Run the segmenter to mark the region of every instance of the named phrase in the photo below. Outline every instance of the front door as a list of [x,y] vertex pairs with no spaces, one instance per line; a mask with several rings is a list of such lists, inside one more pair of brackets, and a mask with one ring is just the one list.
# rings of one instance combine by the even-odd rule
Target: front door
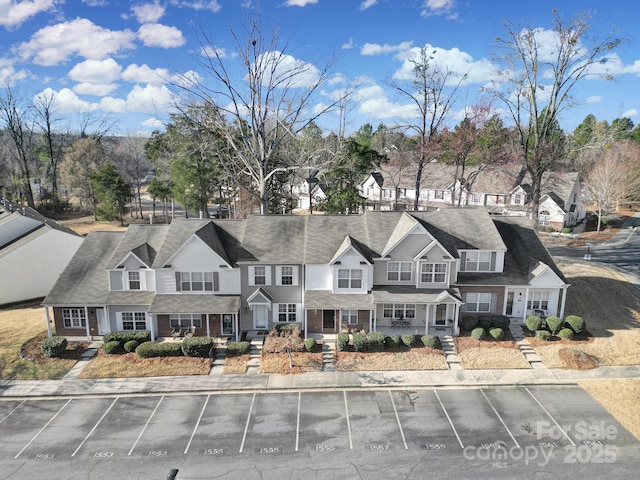
[[98,331],[98,335],[103,335],[107,333],[109,333],[108,322],[106,321],[106,317],[105,312],[103,308],[97,308],[96,311]]
[[326,331],[335,331],[335,310],[323,310],[323,330]]
[[223,313],[221,323],[222,321],[222,330],[221,328],[222,335],[232,335],[234,332],[233,315],[231,314],[224,314]]
[[254,329],[259,330],[265,330],[267,327],[268,313],[268,309],[267,305],[253,305],[253,317]]

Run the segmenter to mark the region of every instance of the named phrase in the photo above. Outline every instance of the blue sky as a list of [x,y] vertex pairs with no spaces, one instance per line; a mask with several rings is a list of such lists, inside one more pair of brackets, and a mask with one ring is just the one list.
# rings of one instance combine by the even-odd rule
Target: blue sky
[[[357,85],[349,110],[347,131],[353,131],[364,123],[393,125],[410,121],[412,107],[388,88],[388,82],[406,80],[410,57],[426,44],[438,52],[437,59],[451,71],[469,75],[469,80],[447,123],[458,124],[464,108],[476,102],[479,90],[495,77],[496,65],[492,62],[496,37],[505,35],[504,21],[545,29],[551,28],[554,7],[564,19],[585,11],[593,13],[593,29],[626,38],[608,66],[616,81],[584,80],[576,94],[582,104],[564,113],[560,125],[569,132],[591,112],[601,121],[626,116],[640,123],[640,51],[635,33],[640,31],[633,0],[540,0],[533,2],[500,0],[161,0],[136,2],[105,0],[0,0],[0,86],[10,86],[22,97],[31,98],[43,93],[55,96],[59,113],[69,118],[81,111],[92,111],[94,116],[108,115],[115,120],[118,133],[148,133],[160,127],[170,107],[172,85],[184,74],[205,75],[198,65],[202,59],[199,29],[205,30],[213,45],[228,56],[224,59],[232,70],[239,62],[233,51],[228,27],[237,28],[247,15],[260,15],[263,25],[279,27],[281,38],[289,41],[288,55],[321,68],[333,54],[337,58],[332,77],[314,101],[325,103],[336,89]],[[332,128],[335,116],[329,115],[321,125]]]

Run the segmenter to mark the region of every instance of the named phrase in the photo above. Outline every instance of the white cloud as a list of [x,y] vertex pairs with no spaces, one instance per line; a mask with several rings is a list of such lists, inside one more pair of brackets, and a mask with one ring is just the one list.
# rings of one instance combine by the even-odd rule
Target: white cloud
[[153,69],[145,64],[141,65],[131,64],[123,71],[121,78],[127,82],[157,85],[161,85],[170,81],[171,75],[168,69],[162,68]]
[[131,9],[136,18],[139,23],[155,23],[164,15],[165,11],[165,7],[160,5],[157,0],[153,2],[155,3],[150,3],[138,5],[133,6]]
[[202,0],[170,0],[170,4],[177,7],[183,7],[190,8],[196,10],[210,10],[214,12],[218,12],[221,8],[217,0],[208,0],[210,1]]
[[0,58],[0,85],[12,87],[17,83],[25,79],[29,76],[29,72],[25,70],[20,70],[16,71],[13,63],[9,60]]
[[138,35],[145,45],[151,47],[172,48],[184,45],[185,41],[181,31],[175,27],[163,25],[162,24],[150,23],[141,26],[138,31]]
[[[493,63],[484,58],[476,61],[470,54],[462,51],[455,47],[449,50],[444,49],[426,44],[424,48],[431,52],[432,62],[439,67],[442,71],[451,73],[450,79],[451,83],[457,84],[462,76],[467,75],[465,84],[482,84],[496,78],[498,69]],[[398,57],[404,60],[400,69],[394,73],[393,78],[397,80],[412,80],[414,77],[414,70],[415,64],[411,59],[418,59],[420,54],[420,48],[416,47]]]
[[421,15],[426,17],[435,15],[436,16],[446,16],[451,19],[457,18],[457,14],[455,12],[455,8],[456,4],[455,0],[426,0],[422,11]]
[[361,3],[360,8],[360,10],[363,11],[377,4],[378,3],[377,0],[365,0]]
[[[272,51],[261,55],[257,60],[261,65],[261,69],[267,72],[275,66],[275,73],[274,77],[276,82],[283,83],[283,87],[303,88],[312,86],[316,84],[319,78],[320,74],[319,70],[313,65],[278,51]],[[270,81],[269,77],[264,80]]]
[[110,83],[120,78],[122,68],[114,59],[110,58],[102,60],[86,60],[77,64],[69,71],[68,76],[74,81],[79,82],[99,84]]
[[144,86],[135,85],[127,96],[126,101],[127,111],[147,113],[164,112],[173,106],[173,94],[164,86],[148,85]]
[[44,98],[52,98],[56,105],[60,113],[75,114],[79,112],[87,112],[95,110],[96,105],[82,100],[71,90],[67,88],[64,88],[57,92],[50,88],[46,88],[41,93],[36,95],[35,98],[41,97]]
[[350,38],[348,42],[341,45],[340,49],[347,50],[351,49],[354,47],[354,43],[352,38]]
[[598,95],[594,95],[596,96],[591,96],[586,99],[585,102],[585,103],[590,104],[599,103],[602,101],[602,97]]
[[37,31],[28,42],[24,42],[18,45],[17,50],[23,61],[33,57],[33,63],[44,66],[52,66],[64,63],[74,54],[89,59],[104,59],[121,51],[134,48],[135,34],[129,30],[117,31],[106,29],[98,26],[86,19],[77,19],[45,27]]
[[56,5],[64,2],[60,0],[32,0],[28,1],[2,0],[0,3],[0,24],[8,29],[12,29],[19,26],[30,18],[42,12],[55,9]]
[[303,7],[309,4],[317,4],[318,0],[286,0],[285,5],[286,6],[296,6]]
[[410,49],[412,46],[413,42],[409,41],[401,43],[397,45],[393,45],[385,44],[383,45],[367,43],[362,47],[361,52],[362,55],[377,55],[393,53],[400,52]]
[[217,56],[221,58],[233,58],[239,55],[235,52],[228,53],[224,48],[209,45],[205,45],[200,50],[200,55],[204,57],[211,58],[215,58],[217,54]]
[[624,118],[629,118],[638,116],[638,112],[639,113],[637,109],[630,109],[626,111],[622,114],[623,119]]
[[95,109],[100,109],[108,112],[115,113],[127,113],[127,104],[125,100],[112,97],[105,97],[101,99],[99,104],[95,105]]
[[80,95],[90,95],[103,97],[109,94],[119,87],[119,85],[114,83],[105,84],[91,83],[85,82],[87,83],[79,83],[73,87],[73,92]]
[[144,126],[149,127],[153,129],[162,129],[166,126],[163,122],[156,118],[148,118],[148,119],[140,123]]

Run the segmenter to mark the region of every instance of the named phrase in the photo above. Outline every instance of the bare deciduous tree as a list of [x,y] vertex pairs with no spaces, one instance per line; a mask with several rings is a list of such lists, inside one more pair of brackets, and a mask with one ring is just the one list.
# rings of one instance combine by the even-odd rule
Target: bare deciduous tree
[[[277,30],[266,36],[258,19],[248,19],[244,32],[230,29],[237,58],[227,58],[207,33],[202,32],[202,50],[205,56],[203,66],[208,78],[201,82],[193,76],[184,77],[181,87],[189,96],[180,109],[185,114],[192,112],[197,105],[203,109],[197,119],[203,126],[224,139],[223,146],[218,153],[221,164],[229,176],[260,204],[261,213],[267,214],[269,202],[268,182],[276,173],[303,168],[305,159],[293,165],[283,163],[279,152],[296,139],[296,135],[323,114],[331,110],[343,100],[344,94],[315,110],[311,104],[316,94],[330,75],[331,60],[321,70],[288,54],[289,44],[281,41]],[[240,74],[233,69],[238,61],[243,65]],[[245,177],[250,179],[253,185],[246,186]]]
[[513,22],[507,22],[505,36],[496,40],[502,51],[498,58],[504,66],[499,76],[499,84],[492,91],[506,107],[517,131],[524,165],[532,180],[531,215],[537,216],[543,174],[554,166],[565,154],[558,130],[559,115],[565,110],[575,105],[574,91],[577,84],[587,77],[613,78],[606,69],[607,55],[619,45],[621,39],[610,35],[604,36],[592,31],[589,16],[582,14],[568,21],[563,21],[554,10],[553,28],[549,31],[538,28],[518,28]]
[[391,83],[390,86],[414,104],[418,112],[418,122],[406,125],[406,129],[414,132],[418,137],[418,147],[419,151],[415,184],[416,195],[414,201],[413,209],[418,211],[420,188],[422,184],[422,175],[425,163],[437,156],[438,149],[433,141],[437,133],[442,127],[455,99],[457,92],[466,75],[456,79],[454,73],[436,64],[431,50],[423,46],[415,58],[410,60],[413,64],[413,77],[410,85],[406,86],[399,83]]

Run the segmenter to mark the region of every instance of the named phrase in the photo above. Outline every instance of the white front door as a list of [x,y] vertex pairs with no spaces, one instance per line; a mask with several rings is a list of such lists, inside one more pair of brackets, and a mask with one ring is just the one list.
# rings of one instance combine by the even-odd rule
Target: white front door
[[254,329],[258,330],[262,330],[267,328],[268,314],[268,309],[267,305],[253,305],[253,317]]
[[97,308],[96,310],[98,330],[98,335],[103,335],[107,333],[109,333],[108,322],[107,323],[105,312],[103,308]]

